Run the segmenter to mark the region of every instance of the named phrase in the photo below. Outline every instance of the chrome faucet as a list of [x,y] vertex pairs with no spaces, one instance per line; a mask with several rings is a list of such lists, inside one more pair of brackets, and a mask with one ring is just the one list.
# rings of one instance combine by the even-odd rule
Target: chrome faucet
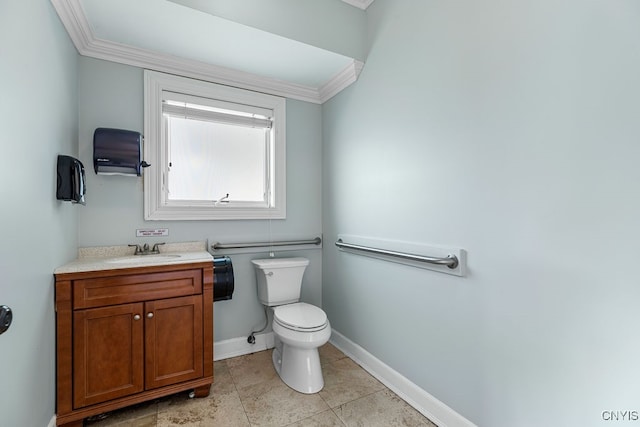
[[160,245],[164,245],[166,243],[162,242],[164,243],[155,243],[153,247],[150,251],[148,243],[145,243],[142,247],[138,244],[130,244],[127,246],[131,247],[135,247],[136,248],[134,254],[135,255],[145,255],[158,254],[160,253],[159,248]]
[[160,243],[158,243],[154,244],[153,248],[151,252],[153,254],[158,254],[160,253],[159,248],[160,245],[164,245],[166,243],[164,242]]

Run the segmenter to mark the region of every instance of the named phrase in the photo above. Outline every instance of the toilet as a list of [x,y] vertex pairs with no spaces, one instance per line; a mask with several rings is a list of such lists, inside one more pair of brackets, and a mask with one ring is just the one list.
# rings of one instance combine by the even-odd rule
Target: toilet
[[299,301],[304,272],[309,263],[309,259],[298,257],[296,258],[277,258],[252,260],[256,271],[258,295],[261,304],[273,308],[273,320],[272,327],[275,338],[275,346],[272,357],[275,369],[284,383],[296,391],[307,394],[317,393],[323,388],[324,382],[319,358],[318,349],[330,339],[331,328],[325,312],[316,306]]

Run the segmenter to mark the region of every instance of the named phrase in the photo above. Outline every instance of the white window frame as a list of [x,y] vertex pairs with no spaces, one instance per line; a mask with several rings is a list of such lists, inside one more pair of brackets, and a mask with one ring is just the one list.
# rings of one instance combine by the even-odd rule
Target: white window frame
[[[144,75],[144,148],[145,160],[152,165],[144,170],[144,220],[225,220],[248,219],[286,219],[286,141],[285,132],[286,102],[284,98],[188,78],[145,70]],[[162,104],[164,91],[237,104],[273,111],[273,154],[271,175],[273,174],[271,193],[266,199],[271,201],[268,206],[242,203],[215,203],[215,200],[207,201],[182,201],[168,200],[165,180],[168,170],[168,144],[164,137]]]

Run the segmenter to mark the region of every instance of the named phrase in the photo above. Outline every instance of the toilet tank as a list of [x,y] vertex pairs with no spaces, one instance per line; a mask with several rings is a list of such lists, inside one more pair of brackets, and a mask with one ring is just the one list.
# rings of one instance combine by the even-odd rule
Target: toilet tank
[[260,259],[252,260],[256,272],[258,297],[261,303],[268,306],[275,306],[292,303],[299,301],[303,276],[309,260],[305,258],[298,257],[296,258],[282,258]]

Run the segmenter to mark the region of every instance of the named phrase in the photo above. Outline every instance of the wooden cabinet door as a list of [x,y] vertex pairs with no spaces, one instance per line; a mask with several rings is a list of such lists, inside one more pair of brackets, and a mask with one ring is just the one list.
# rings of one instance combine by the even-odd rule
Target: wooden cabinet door
[[143,303],[133,303],[121,305],[74,311],[73,316],[73,385],[74,409],[143,391],[144,350],[143,327]]
[[203,377],[203,340],[202,295],[190,296],[145,302],[145,389],[151,389],[188,380]]

